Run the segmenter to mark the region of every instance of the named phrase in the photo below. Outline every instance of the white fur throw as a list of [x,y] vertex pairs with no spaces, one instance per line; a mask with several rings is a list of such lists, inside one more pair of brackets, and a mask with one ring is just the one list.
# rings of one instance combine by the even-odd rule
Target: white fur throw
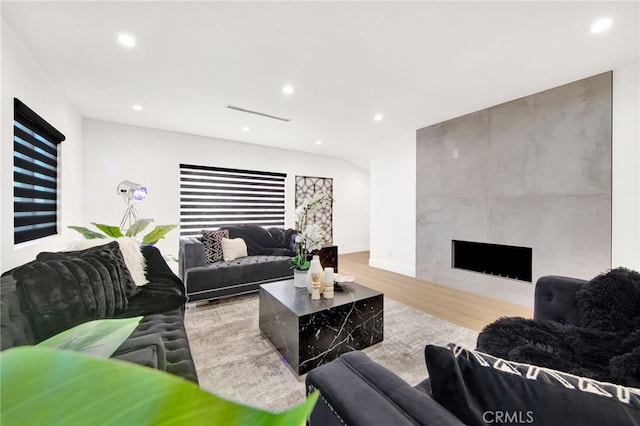
[[[129,237],[122,237],[115,239],[119,245],[126,265],[136,285],[141,286],[148,283],[145,273],[146,267],[145,259],[140,248],[140,244],[135,238]],[[88,248],[106,244],[114,240],[112,237],[105,239],[91,239],[77,240],[72,243],[70,249],[75,250],[82,250]]]

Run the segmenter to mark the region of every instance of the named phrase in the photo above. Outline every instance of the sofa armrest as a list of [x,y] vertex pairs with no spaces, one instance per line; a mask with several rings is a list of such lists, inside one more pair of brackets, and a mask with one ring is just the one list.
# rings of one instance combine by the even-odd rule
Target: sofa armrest
[[35,340],[31,324],[29,319],[22,311],[19,298],[15,286],[15,281],[10,274],[4,274],[0,280],[0,350],[3,350],[22,345],[31,345],[35,344]]
[[186,270],[193,267],[200,266],[205,266],[206,264],[204,245],[198,238],[192,237],[180,237],[179,258],[179,272],[180,276],[184,281],[186,274]]
[[166,353],[164,344],[161,337],[158,333],[152,333],[150,334],[130,337],[113,353],[112,358],[150,367],[166,372]]
[[321,395],[310,417],[309,425],[370,425],[377,424],[400,425],[464,425],[455,416],[427,395],[414,388],[392,372],[373,361],[363,352],[356,351],[344,354],[339,358],[310,372],[305,379],[307,392],[318,389]]
[[536,283],[534,305],[534,319],[549,320],[555,321],[563,324],[580,325],[576,298],[575,297],[576,292],[588,281],[574,278],[558,276],[543,276],[538,279]]

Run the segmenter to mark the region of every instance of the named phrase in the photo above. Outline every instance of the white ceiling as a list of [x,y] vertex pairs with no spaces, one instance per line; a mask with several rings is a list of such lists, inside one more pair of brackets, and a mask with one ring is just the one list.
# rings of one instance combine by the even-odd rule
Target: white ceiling
[[[1,2],[3,18],[57,83],[83,117],[92,118],[341,157],[367,168],[367,150],[371,145],[444,120],[639,61],[639,1],[615,2],[480,2],[220,2],[208,1],[186,2],[6,1]],[[287,123],[225,109],[226,104],[293,119]],[[614,26],[604,34],[592,34],[588,27],[599,17],[612,17]],[[115,41],[120,31],[135,35],[138,46],[126,50]],[[295,94],[286,97],[281,90],[286,82],[295,86]],[[380,123],[373,120],[375,112],[385,115]],[[132,104],[143,104],[144,111],[133,111]]]

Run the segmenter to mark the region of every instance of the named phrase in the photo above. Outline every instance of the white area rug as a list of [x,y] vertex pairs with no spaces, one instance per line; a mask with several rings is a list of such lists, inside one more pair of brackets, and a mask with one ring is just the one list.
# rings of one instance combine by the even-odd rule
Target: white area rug
[[[304,377],[298,379],[260,332],[258,325],[258,294],[254,294],[216,301],[187,310],[185,322],[201,388],[229,399],[272,411],[282,410],[305,398]],[[397,374],[413,386],[428,377],[423,351],[426,344],[445,345],[452,342],[474,349],[478,333],[432,316],[385,297],[384,316],[384,342],[364,350],[371,358]]]

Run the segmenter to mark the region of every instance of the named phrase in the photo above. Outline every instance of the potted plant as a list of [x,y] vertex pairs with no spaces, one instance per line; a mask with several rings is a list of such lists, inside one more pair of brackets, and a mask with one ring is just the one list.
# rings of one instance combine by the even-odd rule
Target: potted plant
[[306,256],[300,248],[303,244],[298,243],[298,254],[290,259],[289,263],[291,267],[294,271],[294,286],[300,288],[306,286],[306,278],[307,272],[310,266],[310,261],[306,259]]
[[296,230],[298,234],[296,237],[297,249],[297,255],[290,260],[290,264],[294,271],[294,285],[297,287],[305,287],[307,280],[307,272],[310,266],[309,254],[316,250],[319,250],[324,242],[324,233],[320,225],[313,223],[309,223],[309,217],[321,206],[327,202],[333,202],[333,200],[327,193],[318,193],[310,197],[304,199],[301,205],[296,208],[295,214]]

